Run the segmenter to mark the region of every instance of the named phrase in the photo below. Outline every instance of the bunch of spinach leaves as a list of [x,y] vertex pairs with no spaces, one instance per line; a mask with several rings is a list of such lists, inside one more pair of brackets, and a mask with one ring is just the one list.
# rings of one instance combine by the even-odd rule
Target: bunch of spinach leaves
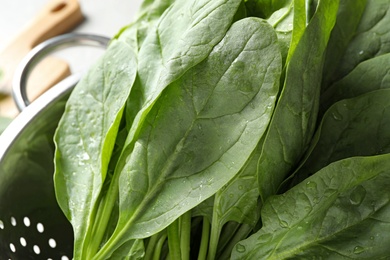
[[315,258],[337,259],[352,258],[377,259],[389,257],[390,229],[390,191],[390,124],[388,104],[390,97],[390,3],[386,0],[160,0],[145,0],[135,21],[122,29],[112,40],[106,52],[73,90],[55,135],[55,186],[58,203],[74,228],[74,259],[270,259]]

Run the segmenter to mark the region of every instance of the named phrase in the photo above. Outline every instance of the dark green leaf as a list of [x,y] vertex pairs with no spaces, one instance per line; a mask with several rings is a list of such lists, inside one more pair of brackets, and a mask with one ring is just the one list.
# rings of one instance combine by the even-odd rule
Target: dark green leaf
[[351,40],[355,35],[357,28],[359,24],[366,5],[367,0],[342,0],[340,4],[335,25],[330,38],[326,53],[326,56],[324,68],[324,73],[322,81],[322,91],[326,90],[329,86],[331,80],[332,80],[340,62]]
[[[353,39],[350,42],[342,58],[334,72],[330,81],[334,82],[342,78],[348,74],[360,63],[371,58],[390,52],[390,32],[389,28],[390,20],[390,2],[387,0],[368,0],[363,14]],[[355,15],[359,15],[358,11]]]
[[348,75],[331,86],[321,97],[321,114],[323,114],[331,105],[340,100],[354,97],[372,91],[385,88],[390,88],[390,53],[372,58],[357,65],[355,69],[351,71]]
[[294,183],[298,183],[332,162],[354,156],[366,156],[380,154],[390,153],[390,125],[388,120],[390,117],[390,109],[389,105],[390,95],[390,89],[384,89],[375,91],[350,99],[340,101],[333,105],[326,113],[314,137],[310,148],[303,164],[296,173],[297,177],[294,177]]
[[324,54],[331,31],[334,25],[338,7],[338,1],[330,0],[323,0],[320,4],[317,10],[300,39],[287,65],[285,83],[264,142],[263,151],[259,161],[258,175],[259,187],[260,193],[263,201],[269,196],[275,194],[278,187],[298,161],[307,147],[311,139],[315,127],[319,103],[320,81]]
[[257,233],[238,243],[233,251],[233,259],[314,259],[318,257],[325,259],[385,259],[389,257],[390,231],[390,222],[388,217],[390,213],[390,194],[388,190],[390,183],[390,154],[371,157],[360,157],[350,158],[331,164],[284,194],[271,197],[266,202],[262,210],[263,228]]
[[249,14],[255,16],[262,18],[268,18],[276,12],[285,7],[290,5],[291,1],[292,0],[246,0],[245,3],[247,7]]

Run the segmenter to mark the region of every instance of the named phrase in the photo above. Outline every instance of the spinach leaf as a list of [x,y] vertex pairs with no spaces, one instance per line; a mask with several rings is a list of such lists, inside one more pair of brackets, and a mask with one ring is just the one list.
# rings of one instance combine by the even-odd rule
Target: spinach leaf
[[292,31],[291,41],[288,47],[288,56],[286,60],[286,64],[288,64],[289,63],[292,56],[295,52],[295,50],[302,36],[305,31],[307,23],[306,24],[307,17],[305,5],[305,1],[303,0],[294,0],[293,3],[294,12],[293,16]]
[[246,0],[245,3],[246,4],[249,15],[251,15],[265,19],[271,17],[274,13],[283,8],[287,6],[291,3],[291,0]]
[[121,247],[112,254],[112,258],[114,259],[129,260],[139,260],[144,259],[145,254],[144,241],[142,240],[129,240],[125,245]]
[[390,53],[381,55],[362,62],[346,76],[332,85],[321,97],[321,109],[320,113],[322,114],[333,104],[338,101],[343,99],[355,97],[362,94],[367,93],[367,92],[390,87]]
[[284,179],[302,156],[310,141],[315,128],[317,114],[319,103],[320,81],[322,70],[322,65],[324,58],[324,54],[331,31],[334,25],[338,7],[338,1],[325,0],[320,2],[316,12],[302,35],[286,68],[286,75],[283,89],[280,95],[276,108],[266,135],[262,152],[259,160],[258,173],[259,190],[263,202],[271,195],[275,194],[279,186]]
[[107,174],[107,170],[125,103],[135,77],[137,65],[134,52],[127,44],[118,40],[114,40],[100,60],[80,82],[73,91],[67,103],[64,114],[60,122],[55,135],[56,150],[55,157],[55,175],[54,175],[57,200],[65,215],[73,225],[75,238],[75,258],[82,258],[91,242],[90,234],[101,190]]
[[390,183],[390,154],[377,156],[348,158],[329,165],[282,195],[272,196],[266,202],[262,210],[263,228],[257,233],[236,245],[232,259],[310,259],[320,256],[327,259],[383,259],[388,257],[388,246],[390,242],[390,224],[388,218],[390,211],[390,194],[388,190]]
[[298,183],[330,163],[342,159],[355,156],[365,156],[390,153],[390,126],[387,122],[387,118],[390,118],[389,102],[390,98],[390,89],[384,89],[371,92],[351,99],[339,101],[330,108],[326,113],[316,133],[303,164],[296,172],[293,183]]
[[120,214],[117,228],[112,237],[97,254],[98,258],[108,257],[113,250],[129,239],[144,238],[152,235],[165,228],[181,215],[211,196],[237,174],[244,164],[264,132],[271,117],[278,89],[278,84],[281,71],[281,57],[275,33],[269,24],[256,18],[247,18],[234,23],[220,43],[216,45],[206,60],[189,70],[184,75],[167,87],[148,114],[140,131],[132,152],[123,165],[117,166],[121,172],[119,180]]
[[160,17],[162,13],[161,10],[164,10],[172,4],[176,0],[144,0],[141,5],[138,11],[138,18],[135,20],[139,20],[139,17],[144,17],[145,15],[149,17],[151,16],[158,15],[156,16]]
[[244,2],[246,3],[248,15],[264,18],[273,26],[278,37],[284,63],[286,63],[286,59],[289,52],[292,54],[297,42],[299,41],[300,37],[306,26],[306,17],[305,0],[299,0],[268,1],[260,0],[249,0]]
[[151,1],[144,1],[139,9],[137,18],[133,22],[126,26],[121,29],[113,38],[120,38],[125,41],[131,46],[132,46],[137,54],[141,46],[149,31],[153,29],[158,20],[165,11],[175,0],[153,0]]
[[344,0],[340,2],[337,16],[336,23],[332,31],[331,35],[326,52],[326,54],[322,84],[322,91],[325,91],[330,85],[334,75],[336,73],[339,64],[351,40],[355,35],[358,26],[366,6],[367,0]]
[[[289,48],[291,40],[292,31],[293,27],[294,9],[293,0],[289,0],[287,1],[268,1],[267,5],[262,1],[249,1],[245,4],[249,5],[253,2],[259,7],[266,9],[262,11],[258,10],[254,13],[260,17],[264,16],[262,12],[266,13],[267,20],[274,28],[277,34],[280,45],[281,50],[283,59],[285,62]],[[272,6],[266,6],[270,4]]]
[[222,39],[230,25],[237,9],[242,1],[236,0],[223,0],[211,1],[201,0],[193,1],[176,0],[164,13],[155,28],[148,33],[139,51],[139,64],[138,68],[139,80],[141,91],[137,92],[138,96],[136,102],[140,107],[134,109],[136,113],[131,121],[131,126],[128,137],[126,142],[126,146],[130,145],[129,150],[124,153],[131,152],[133,140],[135,141],[137,134],[141,127],[146,116],[164,89],[171,83],[179,78],[184,72],[197,64],[206,58],[214,46]]
[[201,216],[202,217],[206,217],[209,222],[211,222],[213,213],[214,203],[215,196],[213,196],[203,201],[198,205],[192,209],[192,213],[193,217],[197,217]]
[[[133,149],[133,144],[147,114],[160,95],[164,88],[192,66],[205,59],[215,44],[223,37],[230,25],[240,1],[209,1],[201,0],[196,2],[176,1],[164,11],[160,19],[156,19],[166,5],[162,2],[156,6],[152,5],[148,12],[152,14],[156,11],[157,15],[146,16],[153,18],[148,24],[146,37],[136,38],[143,23],[143,16],[136,24],[120,35],[126,39],[133,39],[136,44],[132,44],[133,49],[139,47],[138,54],[139,63],[138,74],[127,103],[126,116],[126,122],[129,132],[119,162],[125,163],[126,159]],[[111,186],[107,192],[107,196],[102,206],[104,212],[110,212],[115,202],[117,195],[119,173],[114,175]],[[100,219],[96,226],[106,226],[107,216]],[[177,13],[181,14],[178,19]],[[213,20],[218,20],[217,24]]]
[[385,54],[390,52],[390,32],[389,28],[390,20],[390,6],[388,0],[367,0],[366,7],[360,21],[360,23],[353,38],[349,43],[345,51],[343,56],[334,72],[330,82],[335,82],[347,75],[360,63],[371,58]]
[[[213,202],[211,224],[212,226],[210,238],[209,253],[209,259],[214,259],[217,254],[217,250],[221,251],[219,243],[222,229],[225,224],[231,221],[248,224],[253,228],[259,220],[259,210],[257,201],[259,196],[257,181],[257,162],[261,152],[261,146],[257,146],[257,147],[244,166],[233,179],[216,193]],[[232,234],[230,228],[227,232]],[[219,255],[217,259],[221,259]]]
[[234,221],[240,223],[245,223],[254,227],[257,222],[259,217],[257,207],[258,205],[257,200],[259,196],[257,181],[257,163],[260,153],[259,149],[257,149],[246,164],[234,178],[225,186],[217,192],[214,202],[214,207],[213,221],[217,218],[219,224],[214,227],[221,226],[229,221]]

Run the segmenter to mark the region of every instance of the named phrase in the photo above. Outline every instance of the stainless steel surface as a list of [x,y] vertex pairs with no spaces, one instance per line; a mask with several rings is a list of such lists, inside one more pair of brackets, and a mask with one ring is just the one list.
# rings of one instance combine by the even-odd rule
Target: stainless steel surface
[[65,34],[48,40],[40,44],[33,49],[21,62],[18,68],[16,69],[13,82],[13,96],[17,106],[20,111],[30,104],[30,102],[27,96],[26,86],[29,73],[33,70],[34,66],[44,57],[56,50],[70,46],[80,45],[95,46],[105,48],[110,40],[106,37],[96,35],[86,34],[79,34],[73,33],[71,34]]
[[[66,101],[72,89],[80,79],[80,75],[73,75],[51,88],[28,106],[18,115],[0,136],[0,259],[59,259],[64,260],[72,258],[73,244],[73,233],[72,228],[60,209],[56,201],[53,182],[54,165],[53,160],[54,150],[53,135],[64,110]],[[26,76],[29,69],[34,64],[33,60],[43,54],[48,54],[45,48],[38,51],[34,51],[20,68],[20,75]],[[73,41],[69,39],[61,41],[68,44],[72,42],[80,43],[80,39],[76,36]],[[19,97],[23,107],[26,101],[23,97]],[[49,44],[45,47],[54,49],[53,45]],[[19,86],[24,84],[21,78]]]

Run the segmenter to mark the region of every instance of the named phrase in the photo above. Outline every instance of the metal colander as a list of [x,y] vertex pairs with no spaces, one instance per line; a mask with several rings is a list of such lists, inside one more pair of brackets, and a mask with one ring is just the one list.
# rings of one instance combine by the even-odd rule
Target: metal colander
[[29,259],[72,259],[73,243],[73,233],[71,225],[65,217],[57,204],[54,192],[53,181],[54,166],[53,161],[54,150],[53,135],[64,109],[65,103],[71,91],[79,79],[80,75],[72,75],[49,90],[29,105],[25,89],[28,74],[39,60],[54,50],[71,45],[89,45],[105,47],[109,40],[105,37],[82,34],[67,34],[50,39],[34,48],[22,62],[16,73],[14,81],[14,98],[19,108],[23,110],[10,124],[0,137],[0,259],[24,260]]

